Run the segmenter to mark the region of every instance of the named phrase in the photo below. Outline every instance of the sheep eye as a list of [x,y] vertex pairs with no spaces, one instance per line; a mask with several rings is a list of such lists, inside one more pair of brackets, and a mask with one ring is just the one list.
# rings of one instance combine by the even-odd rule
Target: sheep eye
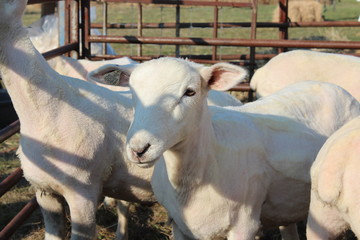
[[197,93],[195,91],[189,88],[189,90],[188,88],[184,94],[184,96],[186,96],[190,97],[195,95]]

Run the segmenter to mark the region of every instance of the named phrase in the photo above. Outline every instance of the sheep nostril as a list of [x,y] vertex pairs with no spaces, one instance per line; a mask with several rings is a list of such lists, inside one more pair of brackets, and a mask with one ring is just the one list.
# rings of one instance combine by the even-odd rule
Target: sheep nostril
[[137,151],[138,150],[134,150],[134,152],[137,156],[138,157],[140,158],[141,157],[145,154],[150,147],[152,145],[148,144],[143,148],[144,149]]

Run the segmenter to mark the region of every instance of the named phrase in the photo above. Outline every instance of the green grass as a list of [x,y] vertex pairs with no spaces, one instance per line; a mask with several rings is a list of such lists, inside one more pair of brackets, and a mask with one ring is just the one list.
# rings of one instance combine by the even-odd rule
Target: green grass
[[[360,41],[360,32],[358,27],[339,27],[335,28],[327,27],[321,28],[289,28],[289,39],[315,39]],[[323,15],[326,21],[344,20],[351,21],[356,21],[360,13],[358,10],[360,4],[353,0],[342,0],[341,2],[337,2],[335,10],[332,6],[327,6],[326,10]],[[125,23],[137,23],[137,6],[129,4],[110,4],[108,16],[108,22]],[[157,6],[152,5],[143,7],[143,22],[175,22],[175,8],[167,6]],[[213,22],[213,7],[181,7],[181,22]],[[219,22],[249,22],[251,18],[251,10],[246,8],[234,8],[224,7],[219,9]],[[250,35],[250,28],[239,28],[225,29],[220,28],[218,38],[232,38],[249,39]],[[164,46],[150,45],[152,46],[143,46],[143,55],[174,55],[175,51],[175,46],[162,45]],[[180,37],[198,37],[211,38],[213,29],[190,28],[192,29],[181,29],[180,33]],[[273,12],[277,5],[259,5],[258,10],[258,22],[267,22],[272,20]],[[158,37],[175,37],[175,29],[143,29],[143,36]],[[201,46],[181,46],[181,54],[211,54],[213,47]],[[278,39],[279,34],[276,28],[257,28],[257,39]],[[122,55],[136,55],[138,46],[130,44],[112,44],[117,52]],[[236,54],[247,53],[250,51],[245,47],[219,47],[219,54]],[[119,30],[110,30],[108,35],[137,35],[137,29],[121,29]],[[97,7],[97,22],[101,22],[102,16],[102,5],[98,4],[92,4]],[[257,48],[257,53],[268,52],[270,48]]]
[[[319,28],[289,28],[289,39],[319,39],[347,41],[360,41],[360,34],[359,27],[323,27]],[[360,14],[359,10],[360,4],[354,0],[343,0],[336,3],[336,7],[327,6],[323,14],[326,21],[335,21],[340,20],[353,21],[357,21]],[[133,4],[126,4],[110,3],[108,9],[108,22],[113,23],[136,23],[138,18],[138,12],[137,5]],[[175,22],[175,8],[170,6],[143,5],[143,22],[161,23],[162,22]],[[180,13],[181,22],[213,22],[213,7],[192,7],[186,6],[181,8]],[[251,18],[251,10],[247,8],[236,8],[222,7],[219,11],[219,22],[249,22]],[[249,39],[250,35],[250,28],[219,28],[218,33],[218,38],[230,38]],[[148,45],[143,47],[143,55],[174,55],[176,47],[172,45]],[[212,29],[191,28],[189,29],[181,29],[180,33],[180,37],[196,37],[211,38],[213,33]],[[258,22],[267,22],[272,20],[275,4],[258,6]],[[180,49],[181,54],[212,54],[212,46],[181,46]],[[143,29],[143,36],[158,37],[175,37],[175,29]],[[137,55],[138,47],[134,44],[111,44],[117,53],[121,55]],[[278,39],[279,34],[277,28],[258,28],[257,33],[257,39]],[[218,47],[218,54],[244,54],[249,52],[248,47]],[[137,29],[124,29],[116,30],[110,29],[108,32],[109,35],[137,36]],[[24,21],[27,25],[39,18],[39,11],[31,11],[25,16]],[[102,22],[102,5],[92,2],[92,6],[96,6],[97,17],[96,22]],[[256,53],[265,53],[273,51],[271,48],[256,48]]]

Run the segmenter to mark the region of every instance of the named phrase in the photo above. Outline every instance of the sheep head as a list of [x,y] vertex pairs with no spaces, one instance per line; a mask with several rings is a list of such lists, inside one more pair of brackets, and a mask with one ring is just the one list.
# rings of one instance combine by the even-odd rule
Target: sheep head
[[27,4],[27,0],[0,0],[0,27],[6,25],[4,26],[18,25],[22,25],[22,17],[25,10]]
[[165,151],[176,146],[179,146],[199,123],[201,120],[204,109],[207,107],[206,100],[207,94],[210,89],[219,90],[226,90],[232,87],[247,76],[247,72],[243,68],[226,63],[219,63],[209,67],[193,63],[185,60],[173,58],[160,58],[139,65],[132,73],[130,77],[130,86],[133,96],[133,102],[135,110],[135,117],[128,132],[127,141],[127,153],[129,160],[143,166],[146,166],[160,158]]

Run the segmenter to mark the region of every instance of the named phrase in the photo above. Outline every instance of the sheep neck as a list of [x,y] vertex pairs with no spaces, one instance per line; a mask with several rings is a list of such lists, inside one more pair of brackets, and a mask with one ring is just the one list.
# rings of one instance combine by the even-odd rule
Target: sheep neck
[[25,118],[33,118],[37,116],[42,118],[33,112],[45,107],[49,108],[48,104],[50,103],[52,98],[57,97],[57,93],[61,91],[58,85],[62,83],[59,75],[48,66],[45,60],[37,50],[35,49],[27,35],[27,31],[22,25],[14,24],[14,26],[0,25],[0,30],[4,31],[0,37],[0,70],[3,81],[12,99],[12,101],[20,119]]
[[200,120],[196,128],[191,127],[191,132],[186,139],[164,153],[164,157],[169,178],[172,185],[178,192],[179,194],[184,193],[189,193],[202,185],[202,182],[208,180],[207,175],[209,174],[213,175],[216,168],[213,167],[215,163],[213,150],[214,151],[216,143],[215,142],[215,136],[208,108],[204,106],[204,110]]

